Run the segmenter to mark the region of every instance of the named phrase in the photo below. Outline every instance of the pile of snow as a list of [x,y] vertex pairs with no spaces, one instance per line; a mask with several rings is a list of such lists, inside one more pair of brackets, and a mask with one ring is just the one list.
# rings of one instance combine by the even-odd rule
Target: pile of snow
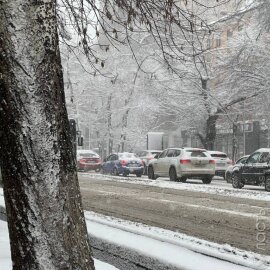
[[135,251],[142,254],[161,261],[166,265],[177,267],[180,269],[190,269],[194,270],[209,269],[254,269],[263,270],[270,269],[270,256],[266,256],[250,252],[235,248],[229,245],[223,245],[203,240],[180,233],[171,231],[134,222],[124,220],[117,218],[106,216],[92,212],[85,211],[85,216],[89,234],[94,237],[103,239],[103,240]]
[[[8,232],[7,223],[5,222],[0,220],[0,269],[7,270],[12,270],[12,263],[11,259],[10,248]],[[95,259],[95,266],[96,270],[117,270],[117,268],[108,264]]]

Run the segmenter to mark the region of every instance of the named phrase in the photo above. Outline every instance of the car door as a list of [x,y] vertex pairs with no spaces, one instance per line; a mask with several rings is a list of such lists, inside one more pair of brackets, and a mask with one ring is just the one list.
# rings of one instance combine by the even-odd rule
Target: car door
[[167,154],[166,152],[166,156],[163,160],[162,165],[162,171],[163,175],[164,175],[168,176],[169,174],[170,164],[171,166],[171,160],[173,159],[175,151],[175,149],[168,149]]
[[251,154],[242,168],[242,174],[243,180],[244,178],[246,182],[253,182],[254,180],[255,175],[256,171],[256,165],[254,164],[258,163],[259,158],[261,154],[260,152],[256,152],[252,154]]
[[119,160],[118,159],[118,155],[114,154],[113,153],[110,157],[109,164],[108,162],[108,167],[109,173],[112,173],[115,166],[115,161]]
[[157,160],[154,161],[154,168],[155,174],[159,175],[163,175],[162,172],[162,168],[164,160],[165,156],[166,158],[167,149],[163,151],[160,155]]
[[262,152],[260,156],[258,162],[253,165],[253,170],[252,172],[254,179],[258,185],[264,181],[265,170],[268,169],[269,156],[269,152]]
[[109,172],[109,164],[110,156],[106,157],[103,161],[103,166],[102,164],[103,170],[106,174],[107,173]]

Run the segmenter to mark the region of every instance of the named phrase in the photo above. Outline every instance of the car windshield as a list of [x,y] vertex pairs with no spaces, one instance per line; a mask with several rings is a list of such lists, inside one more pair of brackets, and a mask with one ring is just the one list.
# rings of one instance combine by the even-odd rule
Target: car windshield
[[236,164],[240,164],[244,163],[247,159],[249,157],[242,157],[244,158],[240,158],[236,163]]
[[150,154],[154,156],[158,154],[158,155],[162,152],[150,152]]
[[186,150],[187,153],[189,153],[190,157],[207,157],[206,152],[207,151],[199,150]]
[[215,158],[227,158],[227,155],[226,154],[218,153],[212,153],[211,156]]

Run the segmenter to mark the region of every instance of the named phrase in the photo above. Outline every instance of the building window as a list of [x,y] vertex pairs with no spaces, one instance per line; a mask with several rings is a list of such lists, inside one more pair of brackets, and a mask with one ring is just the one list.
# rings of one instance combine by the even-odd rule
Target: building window
[[228,29],[227,32],[227,39],[231,38],[233,35],[233,34],[232,30]]
[[207,49],[210,49],[211,47],[211,39],[209,37],[207,40]]
[[221,37],[219,36],[218,35],[215,39],[216,47],[221,47]]

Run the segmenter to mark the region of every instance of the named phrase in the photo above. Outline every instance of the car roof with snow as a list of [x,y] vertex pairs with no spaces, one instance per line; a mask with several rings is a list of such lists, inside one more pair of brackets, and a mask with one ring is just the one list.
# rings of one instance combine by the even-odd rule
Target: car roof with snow
[[198,151],[208,151],[206,149],[200,148],[199,148],[185,147],[181,149],[187,150]]
[[255,151],[253,152],[270,152],[270,148],[262,148],[258,149]]
[[206,150],[211,154],[221,154],[228,155],[224,152],[218,151]]
[[97,153],[92,150],[83,149],[79,149],[78,151],[77,149],[77,155],[84,154],[93,154],[99,156]]

